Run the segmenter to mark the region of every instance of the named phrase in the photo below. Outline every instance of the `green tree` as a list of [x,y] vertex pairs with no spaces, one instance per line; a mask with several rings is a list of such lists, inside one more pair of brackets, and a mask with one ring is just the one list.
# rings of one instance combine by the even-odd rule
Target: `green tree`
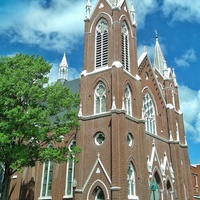
[[[56,162],[63,162],[75,154],[80,152],[80,148],[74,148],[72,152],[68,150],[67,145],[63,145],[61,137],[74,130],[75,132],[79,125],[77,114],[77,108],[79,104],[79,99],[78,94],[72,94],[67,87],[63,87],[60,83],[48,84],[48,75],[52,66],[42,58],[43,57],[18,54],[13,57],[0,57],[0,162],[4,167],[4,175],[2,187],[2,194],[1,199],[5,200],[9,200],[9,192],[11,176],[17,171],[22,171],[24,167],[34,166],[37,161],[43,162],[49,160]],[[49,144],[55,144],[53,148],[46,148]]]

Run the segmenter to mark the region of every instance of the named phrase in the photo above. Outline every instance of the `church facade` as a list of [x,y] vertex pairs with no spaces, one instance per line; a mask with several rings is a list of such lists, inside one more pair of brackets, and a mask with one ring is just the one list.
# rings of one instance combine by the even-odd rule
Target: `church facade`
[[67,199],[82,200],[123,200],[127,199],[134,200],[184,200],[193,199],[188,148],[185,136],[182,112],[180,110],[177,81],[174,71],[168,67],[159,44],[158,36],[156,37],[154,57],[152,64],[146,51],[137,59],[137,51],[136,24],[134,7],[128,8],[126,0],[99,0],[93,11],[89,0],[86,6],[84,45],[84,59],[83,68],[80,79],[67,81],[68,66],[65,54],[60,65],[58,80],[63,81],[63,85],[69,87],[74,92],[79,92],[81,101],[79,113],[80,127],[78,131],[67,136],[69,143],[69,148],[74,145],[81,146],[82,152],[77,156],[78,162],[69,161],[62,164],[57,164],[50,161],[42,164],[38,162],[35,167],[25,169],[21,175],[13,176],[11,192],[11,199],[44,200],[50,199],[55,200]]

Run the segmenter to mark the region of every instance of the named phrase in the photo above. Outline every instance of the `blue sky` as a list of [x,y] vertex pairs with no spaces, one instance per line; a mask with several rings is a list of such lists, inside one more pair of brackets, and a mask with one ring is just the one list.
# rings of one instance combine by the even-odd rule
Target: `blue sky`
[[[184,114],[185,127],[189,149],[190,162],[194,164],[200,163],[200,128],[200,81],[199,77],[200,69],[200,63],[198,58],[200,58],[199,46],[200,26],[200,0],[195,0],[191,1],[185,0],[127,0],[129,7],[133,2],[136,11],[137,23],[137,34],[138,56],[143,50],[143,46],[146,46],[149,56],[152,58],[155,43],[155,29],[158,33],[160,42],[168,67],[174,68],[179,86],[179,93],[181,106],[181,110]],[[7,56],[12,56],[20,52],[30,54],[41,55],[48,61],[52,63],[53,67],[50,76],[52,81],[56,80],[57,76],[58,67],[63,55],[64,50],[66,53],[69,66],[69,80],[79,77],[82,69],[83,57],[83,38],[85,11],[86,0],[0,0],[0,55]],[[93,9],[98,0],[91,0]]]

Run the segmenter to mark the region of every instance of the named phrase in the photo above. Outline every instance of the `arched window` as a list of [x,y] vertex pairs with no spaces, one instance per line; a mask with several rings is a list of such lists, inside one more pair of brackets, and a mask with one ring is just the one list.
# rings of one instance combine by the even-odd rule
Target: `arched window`
[[94,99],[95,101],[95,108],[94,112],[97,114],[98,113],[106,112],[106,89],[105,85],[101,82],[99,82],[97,86],[96,86]]
[[107,21],[103,18],[101,18],[98,23],[96,27],[96,68],[98,68],[103,67],[108,65],[108,25]]
[[125,89],[125,106],[126,114],[128,115],[132,115],[132,108],[131,95],[131,91],[129,86],[127,85]]
[[131,164],[128,166],[127,177],[128,193],[128,199],[132,199],[135,195],[136,197],[136,191],[135,186],[136,188],[135,179],[135,172],[134,168],[132,164]]
[[156,124],[155,115],[155,111],[154,107],[153,102],[149,94],[147,93],[143,98],[143,119],[145,119],[145,131],[150,132],[148,133],[156,134]]
[[[73,189],[74,173],[74,161],[73,159],[69,159],[67,162],[66,173],[66,180],[65,195],[67,197],[73,197]],[[69,150],[71,151],[73,147],[77,146],[76,145],[76,140],[74,139],[70,142],[69,146]]]
[[122,63],[124,67],[127,71],[130,71],[129,62],[129,36],[128,27],[125,21],[123,21],[121,30],[122,44]]
[[95,196],[95,200],[105,200],[105,198],[103,190],[100,188],[99,189],[98,188]]
[[41,193],[41,197],[51,197],[52,182],[53,168],[53,161],[48,161],[44,162],[43,166],[42,181]]

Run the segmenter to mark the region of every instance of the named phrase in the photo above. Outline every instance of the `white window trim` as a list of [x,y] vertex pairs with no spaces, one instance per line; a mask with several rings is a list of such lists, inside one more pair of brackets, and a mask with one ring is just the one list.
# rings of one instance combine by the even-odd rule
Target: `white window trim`
[[[122,39],[122,62],[126,71],[130,72],[130,61],[129,46],[129,33],[127,23],[124,21],[122,24],[121,33],[121,37],[124,37],[120,39]],[[124,64],[123,61],[123,55],[124,57]],[[126,44],[126,39],[127,41],[127,47]]]
[[125,93],[126,92],[126,90],[127,88],[129,92],[129,96],[127,97],[126,98],[126,93],[125,95],[124,102],[125,100],[124,104],[125,103],[126,114],[132,116],[132,95],[130,87],[127,85],[125,89]]
[[[154,135],[157,135],[156,120],[155,111],[155,107],[151,97],[148,93],[144,95],[143,100],[143,106],[142,117],[145,121],[145,131]],[[144,102],[144,98],[148,96],[149,98],[148,102],[151,102],[151,108],[153,112],[152,112],[151,116],[148,116],[146,111],[148,111],[144,109],[144,105],[148,103]]]
[[[131,164],[129,164],[127,174],[127,181],[130,182],[130,181],[133,182],[133,185],[131,182],[131,186],[130,183],[128,183],[128,199],[134,199],[136,198],[137,200],[136,191],[136,184],[135,171],[134,166]],[[132,172],[131,177],[129,177],[129,167],[131,168]],[[133,194],[129,194],[129,187],[130,185],[131,187],[131,191],[133,191]]]
[[66,177],[65,190],[65,194],[63,198],[72,198],[73,196],[73,187],[74,173],[74,162],[72,159],[72,181],[71,190],[71,194],[69,195],[67,194],[68,184],[68,178],[69,172],[68,174],[69,165],[69,161],[67,162],[66,171]]
[[[42,178],[41,188],[39,200],[40,198],[41,200],[44,199],[52,199],[52,197],[50,196],[42,196],[43,189],[44,177],[45,163],[44,161],[43,165]],[[49,182],[49,174],[50,166],[50,162],[53,162],[51,161],[46,161],[48,162],[48,166],[47,179]],[[48,186],[47,188],[48,184],[46,184],[45,194],[47,194],[47,190]]]
[[[95,68],[96,70],[103,67],[107,67],[108,65],[108,24],[106,20],[107,19],[101,18],[97,24],[96,28],[95,37]],[[100,64],[101,65],[97,66],[97,38],[98,30],[101,36],[100,53]],[[99,28],[98,25],[101,25],[101,22],[105,22],[104,27],[103,26],[101,27],[103,32],[100,33],[101,32],[97,29]],[[107,48],[106,53],[107,55],[105,59],[106,59],[106,64],[104,64],[104,47]],[[106,29],[107,35],[107,43],[105,43],[104,38],[105,40],[104,35]]]
[[[96,87],[94,93],[94,114],[97,114],[106,113],[106,87],[104,83],[103,82],[99,82]],[[102,85],[105,87],[105,90],[104,94],[102,94],[101,98],[97,92],[97,90],[101,84]],[[105,97],[105,111],[102,111],[102,107],[103,109],[102,104],[102,97]],[[98,96],[100,100],[99,103],[99,109],[100,109],[98,113],[96,108],[98,107],[96,106],[97,104],[96,105],[97,98]]]
[[[68,178],[69,172],[68,174],[69,166],[69,160],[67,161],[66,170],[66,174],[65,189],[65,193],[63,197],[64,199],[73,198],[73,189],[74,173],[74,169],[75,165],[74,160],[70,160],[72,161],[72,177],[70,178],[72,178],[71,182],[72,180],[71,189],[71,194],[69,195],[67,194],[68,184]],[[73,139],[72,140],[69,145],[68,148],[71,152],[72,149],[72,145],[73,147],[76,142],[75,138]]]

